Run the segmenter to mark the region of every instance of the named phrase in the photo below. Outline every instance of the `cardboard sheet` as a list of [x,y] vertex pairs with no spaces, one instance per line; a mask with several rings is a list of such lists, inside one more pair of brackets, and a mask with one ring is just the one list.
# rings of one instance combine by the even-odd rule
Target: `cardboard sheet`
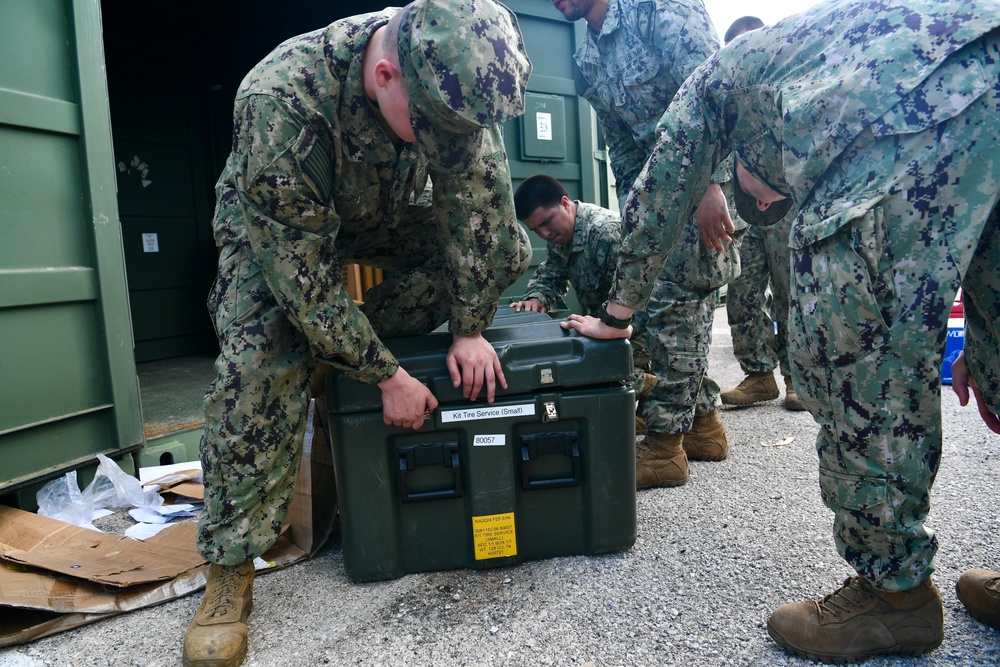
[[171,579],[205,562],[193,547],[196,525],[189,522],[175,525],[144,542],[69,525],[63,522],[11,508],[0,507],[0,559],[14,563],[120,588]]
[[[76,612],[99,613],[119,612],[148,605],[158,600],[158,590],[165,587],[177,591],[176,580],[197,570],[207,569],[207,565],[194,547],[195,523],[191,522],[174,525],[145,542],[112,536],[12,508],[0,507],[0,547],[3,551],[0,567],[0,605],[66,613]],[[145,561],[157,572],[156,578],[139,581],[144,578],[139,572],[133,573],[137,581],[127,590],[108,589],[88,574],[103,579],[100,551],[81,551],[82,557],[65,559],[59,557],[75,544],[101,544],[117,542],[115,548],[140,569]],[[49,536],[38,536],[37,527],[58,528],[52,535],[55,555],[47,556]],[[64,573],[72,570],[71,562],[80,562],[90,567],[80,567],[81,575]],[[17,560],[10,559],[5,553],[15,553]],[[59,569],[49,570],[47,564],[54,564]],[[18,533],[24,528],[28,529],[25,536]]]
[[[87,529],[17,509],[0,506],[0,647],[20,644],[120,614],[181,597],[204,588],[208,567],[195,548],[196,522],[173,524],[144,542]],[[258,560],[258,574],[278,569],[312,557],[332,532],[337,509],[331,455],[325,434],[319,425],[307,431],[303,460],[312,465],[301,465],[296,490],[285,529],[274,546]]]
[[143,488],[156,483],[160,488],[159,492],[165,499],[166,503],[176,503],[178,498],[190,498],[200,500],[204,500],[204,487],[201,481],[202,475],[202,469],[198,468],[171,473],[144,483]]

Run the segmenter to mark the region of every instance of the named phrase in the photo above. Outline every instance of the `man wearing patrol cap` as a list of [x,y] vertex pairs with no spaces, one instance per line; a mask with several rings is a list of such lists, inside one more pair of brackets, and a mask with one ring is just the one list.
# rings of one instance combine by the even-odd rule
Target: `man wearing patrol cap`
[[[312,377],[321,362],[381,388],[385,423],[417,429],[438,403],[428,388],[405,372],[380,339],[428,332],[447,321],[454,339],[446,360],[454,383],[472,401],[484,390],[489,402],[506,383],[497,354],[480,334],[492,321],[501,292],[527,268],[531,245],[515,218],[511,182],[499,124],[522,113],[524,89],[531,69],[514,14],[492,0],[417,0],[406,7],[350,17],[281,44],[246,76],[235,98],[233,149],[218,183],[214,231],[220,254],[218,275],[208,303],[220,341],[217,376],[206,396],[206,419],[201,449],[206,505],[199,524],[198,549],[210,563],[206,593],[184,639],[184,665],[240,665],[247,649],[247,619],[252,603],[253,560],[274,544],[290,503],[300,458]],[[359,309],[345,289],[341,267],[352,261],[393,270],[390,278],[371,289]]]
[[[932,486],[942,455],[940,380],[948,314],[956,290],[962,286],[967,316],[965,354],[954,365],[955,389],[964,404],[972,387],[987,426],[999,432],[1000,390],[1000,206],[1000,3],[983,0],[829,0],[773,25],[750,32],[715,54],[690,76],[658,124],[659,139],[623,212],[626,230],[608,314],[623,319],[643,304],[668,252],[696,207],[716,165],[732,153],[736,157],[737,211],[750,224],[771,224],[797,209],[790,236],[791,270],[789,333],[792,377],[801,399],[820,425],[817,441],[821,498],[835,514],[834,537],[838,551],[857,573],[821,599],[782,605],[769,618],[768,634],[787,651],[825,662],[846,662],[883,654],[920,655],[936,648],[943,639],[943,602],[931,578],[937,539],[926,523]],[[976,570],[960,579],[957,595],[975,616],[1000,625],[1000,606],[995,595],[1000,574]],[[602,339],[621,335],[598,319],[574,317],[567,325]],[[730,230],[722,226],[701,228],[707,244],[720,243]]]

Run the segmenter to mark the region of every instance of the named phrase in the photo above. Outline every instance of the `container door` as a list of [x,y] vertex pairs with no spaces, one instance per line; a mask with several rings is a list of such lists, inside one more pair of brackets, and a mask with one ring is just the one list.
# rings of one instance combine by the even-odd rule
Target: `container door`
[[214,95],[207,80],[208,60],[191,24],[199,19],[183,14],[175,4],[104,1],[102,25],[111,113],[115,169],[132,321],[136,363],[193,354],[217,354],[218,346],[205,301],[215,276],[217,257],[210,218],[214,207],[215,166],[210,164],[204,129],[208,96]]
[[[530,175],[544,173],[560,180],[572,198],[609,207],[606,170],[602,152],[598,150],[596,117],[588,102],[576,95],[573,56],[587,29],[585,21],[568,22],[550,3],[533,0],[509,0],[503,3],[516,13],[533,69],[527,86],[526,111],[522,117],[504,124],[503,129],[514,188]],[[528,281],[547,254],[545,241],[529,231],[533,251],[532,264],[521,278],[505,291],[505,296],[513,298],[523,295]],[[572,312],[582,312],[572,288],[564,301]]]
[[0,390],[0,495],[92,461],[97,453],[117,456],[142,446],[143,440],[118,210],[98,0],[7,0],[0,4],[0,202]]

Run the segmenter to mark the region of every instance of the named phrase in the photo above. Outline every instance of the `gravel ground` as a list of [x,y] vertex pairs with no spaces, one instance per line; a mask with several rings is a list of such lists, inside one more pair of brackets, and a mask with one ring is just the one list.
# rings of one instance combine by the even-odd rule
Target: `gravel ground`
[[[832,516],[819,499],[814,441],[817,428],[808,413],[787,412],[779,400],[760,406],[722,411],[731,446],[727,461],[691,464],[691,480],[681,488],[648,490],[638,493],[638,542],[627,552],[610,556],[558,558],[495,570],[467,570],[410,575],[386,583],[354,584],[345,576],[339,537],[332,539],[313,560],[257,578],[246,667],[333,665],[469,667],[574,666],[597,667],[675,665],[698,667],[813,664],[779,650],[765,633],[767,615],[781,603],[820,596],[836,588],[852,572],[835,551],[831,535]],[[971,619],[953,593],[959,573],[971,567],[1000,568],[997,461],[1000,457],[1000,438],[987,430],[973,408],[961,409],[949,387],[943,389],[945,449],[929,523],[941,539],[935,578],[945,600],[945,644],[922,659],[874,659],[867,666],[937,665],[1000,665],[1000,634]],[[0,667],[144,665],[179,665],[183,633],[201,598],[193,595],[0,652]],[[726,389],[743,378],[733,355],[724,310],[718,311],[710,373]]]

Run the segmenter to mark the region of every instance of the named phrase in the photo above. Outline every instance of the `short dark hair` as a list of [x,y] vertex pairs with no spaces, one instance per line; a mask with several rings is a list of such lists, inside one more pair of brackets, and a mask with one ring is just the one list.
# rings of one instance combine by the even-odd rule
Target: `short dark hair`
[[558,204],[563,198],[569,196],[564,186],[555,178],[545,174],[536,174],[525,179],[518,187],[514,195],[515,211],[517,218],[522,221],[531,216],[539,207],[550,208]]
[[725,34],[724,39],[725,44],[727,44],[740,35],[744,33],[764,27],[764,23],[758,18],[754,16],[745,16],[735,20],[728,29]]
[[395,66],[400,67],[398,48],[399,46],[399,32],[402,19],[407,8],[405,7],[396,12],[385,26],[386,29],[384,33],[382,46],[383,48],[383,57],[387,57]]

